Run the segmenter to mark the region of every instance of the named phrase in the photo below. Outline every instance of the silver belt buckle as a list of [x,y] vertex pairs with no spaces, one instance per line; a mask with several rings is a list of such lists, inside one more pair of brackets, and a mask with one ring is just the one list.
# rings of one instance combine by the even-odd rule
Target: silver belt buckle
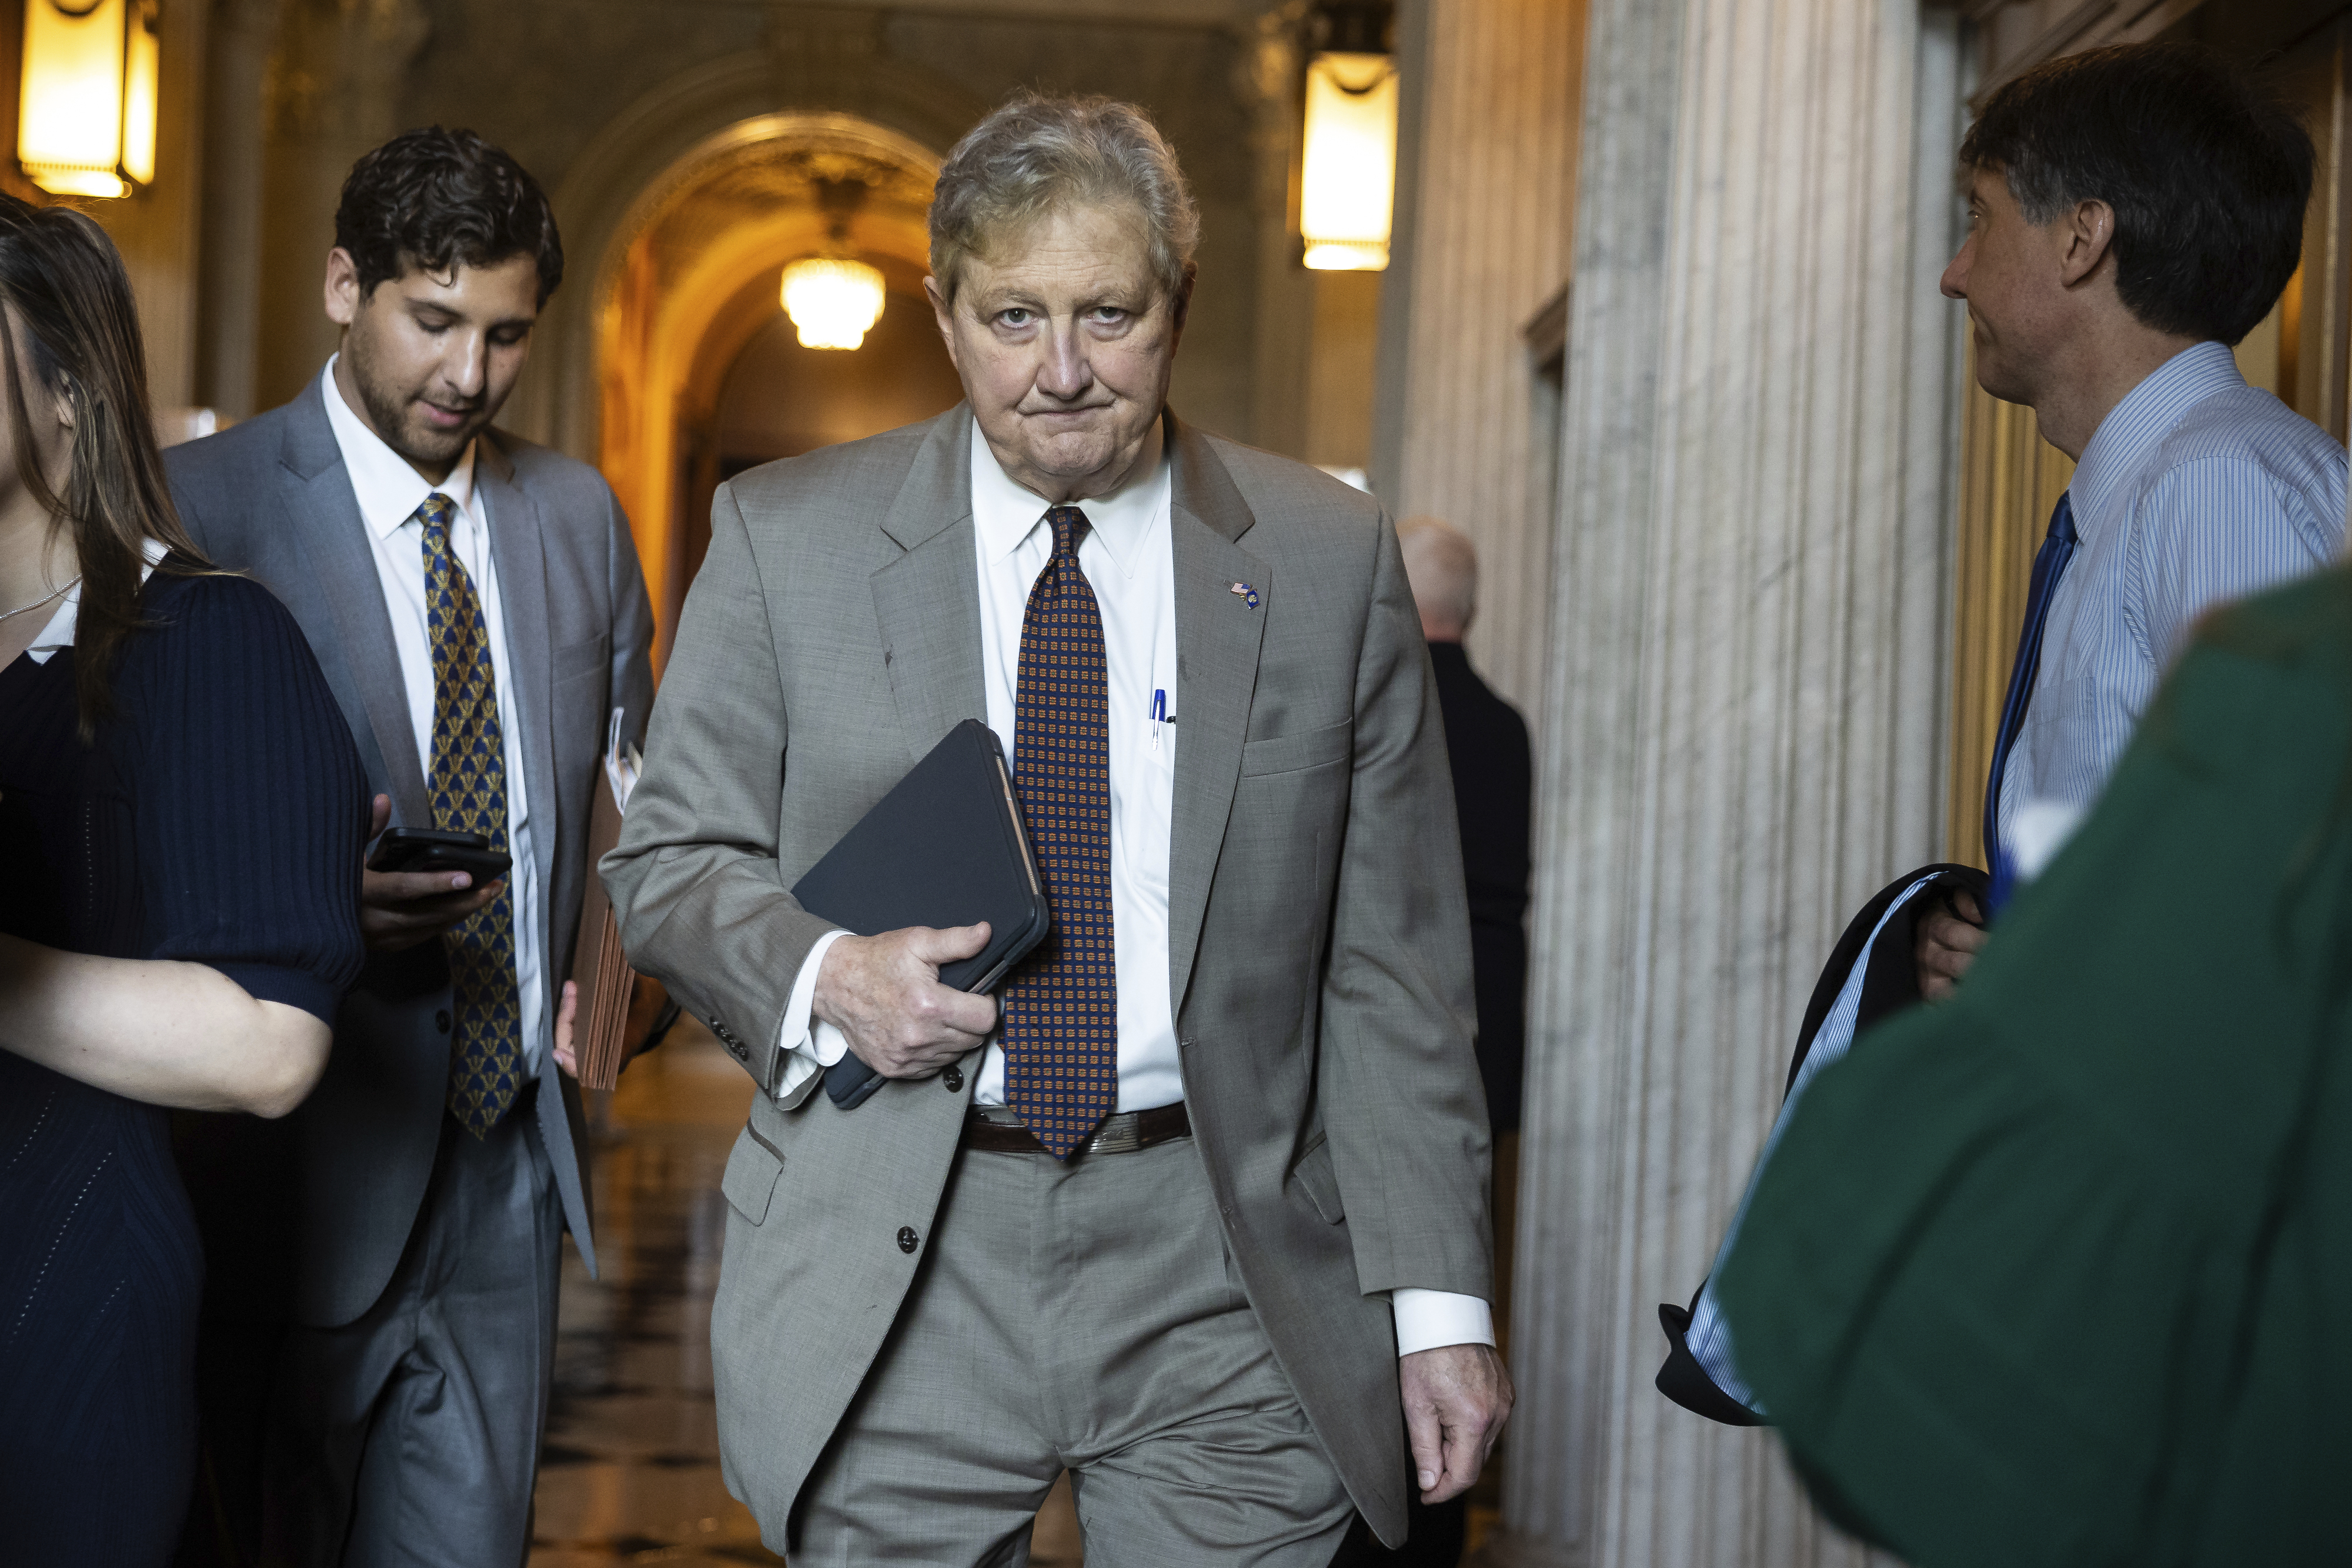
[[1123,1113],[1107,1117],[1087,1142],[1086,1147],[1089,1153],[1109,1154],[1134,1152],[1139,1148],[1139,1113]]

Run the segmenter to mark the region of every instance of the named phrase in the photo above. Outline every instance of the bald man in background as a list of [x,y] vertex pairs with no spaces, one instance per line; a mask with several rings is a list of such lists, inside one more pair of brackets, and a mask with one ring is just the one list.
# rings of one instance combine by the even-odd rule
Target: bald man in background
[[[1473,670],[1462,643],[1475,611],[1477,568],[1475,548],[1461,531],[1441,519],[1423,516],[1403,520],[1398,529],[1404,562],[1433,666],[1446,731],[1469,898],[1478,1032],[1476,1051],[1494,1133],[1515,1139],[1520,1124],[1527,951],[1524,924],[1530,879],[1531,753],[1528,729],[1520,715]],[[1507,1242],[1497,1209],[1498,1242]],[[1499,1152],[1496,1185],[1504,1187]]]
[[[1473,670],[1461,642],[1475,614],[1478,568],[1474,545],[1459,529],[1437,517],[1419,516],[1397,526],[1404,565],[1431,655],[1446,734],[1469,904],[1478,1036],[1475,1050],[1494,1134],[1493,1197],[1496,1253],[1496,1326],[1506,1347],[1524,1059],[1525,926],[1530,874],[1531,752],[1528,729],[1520,715]],[[1410,1538],[1393,1552],[1372,1547],[1349,1563],[1450,1568],[1460,1559],[1465,1537],[1467,1495],[1433,1506],[1412,1504]]]

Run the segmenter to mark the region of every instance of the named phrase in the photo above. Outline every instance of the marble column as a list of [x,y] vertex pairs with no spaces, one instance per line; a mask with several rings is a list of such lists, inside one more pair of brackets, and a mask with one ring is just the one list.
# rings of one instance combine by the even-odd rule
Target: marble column
[[1548,623],[1550,493],[1540,449],[1556,433],[1538,427],[1537,409],[1548,402],[1520,330],[1566,283],[1575,193],[1585,0],[1423,0],[1399,12],[1400,51],[1411,98],[1402,151],[1400,235],[1384,286],[1380,406],[1376,419],[1375,485],[1394,515],[1438,514],[1463,528],[1478,547],[1482,565],[1479,612],[1466,642],[1489,681],[1531,716],[1540,701]]
[[219,0],[214,8],[205,129],[205,216],[199,257],[203,294],[196,401],[213,407],[224,420],[241,420],[256,413],[256,358],[261,306],[256,261],[261,250],[265,138],[268,72],[285,0]]
[[1942,852],[1959,318],[1935,287],[1957,230],[1950,166],[1960,120],[1958,21],[1911,0],[1591,0],[1588,42],[1541,755],[1531,1027],[1513,1335],[1523,1400],[1511,1434],[1500,1563],[1769,1568],[1868,1560],[1813,1513],[1769,1433],[1717,1427],[1667,1403],[1651,1385],[1664,1349],[1655,1308],[1697,1287],[1769,1124],[1807,991],[1842,922],[1873,889]]
[[263,169],[256,344],[248,394],[257,409],[287,402],[315,377],[337,344],[340,334],[320,308],[320,288],[342,183],[359,156],[411,126],[406,103],[410,67],[431,37],[436,10],[424,0],[283,0],[276,44],[265,74]]

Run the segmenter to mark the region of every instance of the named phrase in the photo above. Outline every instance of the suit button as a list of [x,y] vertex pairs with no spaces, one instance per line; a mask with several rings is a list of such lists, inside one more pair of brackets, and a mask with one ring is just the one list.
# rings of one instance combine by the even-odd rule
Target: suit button
[[959,1067],[951,1066],[948,1067],[942,1076],[942,1081],[947,1090],[951,1092],[960,1092],[963,1086],[963,1077]]
[[898,1231],[897,1241],[901,1252],[911,1254],[918,1249],[919,1239],[915,1230],[909,1227],[903,1227]]
[[435,1022],[437,1031],[446,1035],[452,1030],[452,1016],[447,1009],[437,1010],[435,1016]]

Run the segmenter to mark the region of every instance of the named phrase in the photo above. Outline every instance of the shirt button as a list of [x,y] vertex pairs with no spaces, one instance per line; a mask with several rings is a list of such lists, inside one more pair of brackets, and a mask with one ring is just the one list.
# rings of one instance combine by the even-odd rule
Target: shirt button
[[942,1076],[942,1081],[947,1090],[951,1092],[960,1092],[963,1086],[963,1077],[959,1067],[950,1065]]
[[447,1009],[437,1010],[435,1016],[435,1022],[437,1031],[446,1035],[450,1032],[452,1028],[452,1016]]
[[900,1251],[910,1254],[917,1249],[919,1243],[917,1232],[910,1227],[903,1227],[898,1232],[897,1239]]

